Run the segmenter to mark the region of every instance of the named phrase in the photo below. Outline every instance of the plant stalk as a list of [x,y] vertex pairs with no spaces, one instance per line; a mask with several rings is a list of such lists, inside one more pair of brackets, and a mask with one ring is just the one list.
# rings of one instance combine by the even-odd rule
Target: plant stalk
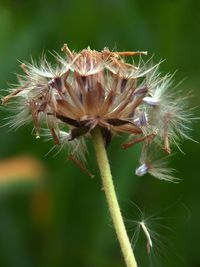
[[106,197],[110,213],[113,223],[121,249],[127,267],[137,267],[137,263],[127,234],[118,202],[114,186],[107,154],[104,143],[103,137],[99,128],[95,128],[91,133],[96,154],[97,160],[101,175],[103,185],[103,189],[105,192]]

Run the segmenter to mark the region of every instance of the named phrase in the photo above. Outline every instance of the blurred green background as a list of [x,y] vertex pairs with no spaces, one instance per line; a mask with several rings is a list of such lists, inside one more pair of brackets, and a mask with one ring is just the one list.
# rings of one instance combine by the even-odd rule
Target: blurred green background
[[[31,125],[15,131],[9,131],[6,127],[0,128],[0,267],[60,267],[65,266],[80,267],[124,267],[123,260],[109,216],[92,146],[89,141],[88,168],[96,177],[92,179],[84,174],[71,162],[67,160],[67,154],[64,150],[55,157],[55,151],[47,155],[53,143],[34,139]],[[181,86],[186,92],[192,89],[194,96],[190,101],[191,107],[199,107],[200,93],[200,50],[200,2],[196,0],[166,0],[160,1],[108,0],[94,1],[90,0],[24,1],[0,0],[0,88],[7,88],[9,83],[16,83],[15,72],[21,72],[18,61],[30,60],[30,56],[38,59],[43,51],[54,50],[59,51],[65,41],[73,49],[79,50],[88,46],[101,50],[106,46],[120,50],[149,50],[149,56],[154,55],[154,62],[165,59],[161,66],[162,73],[177,71],[175,78],[177,83],[185,78]],[[108,151],[117,191],[129,234],[131,239],[135,228],[134,220],[140,218],[137,206],[149,217],[148,225],[154,233],[154,247],[151,255],[147,255],[143,233],[140,233],[136,248],[136,256],[140,267],[152,266],[181,267],[200,267],[200,184],[199,173],[200,169],[199,144],[188,141],[184,142],[181,147],[185,153],[185,156],[178,151],[171,160],[170,165],[178,170],[177,174],[182,180],[179,185],[161,182],[149,176],[135,177],[134,172],[138,157],[139,146],[124,152],[120,146],[124,138],[117,138],[113,142]],[[199,140],[199,121],[193,122],[193,138]],[[7,113],[1,109],[1,126]],[[199,117],[198,108],[193,112]]]

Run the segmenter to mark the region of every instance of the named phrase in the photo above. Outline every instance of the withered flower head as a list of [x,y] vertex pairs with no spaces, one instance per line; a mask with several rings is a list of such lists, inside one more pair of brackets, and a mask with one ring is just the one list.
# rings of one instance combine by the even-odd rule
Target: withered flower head
[[[172,80],[169,75],[163,78],[158,71],[159,64],[149,67],[147,63],[143,65],[140,60],[138,64],[126,62],[126,58],[144,54],[147,52],[113,52],[106,48],[100,52],[88,48],[78,52],[71,51],[66,44],[63,49],[65,59],[56,54],[57,65],[54,67],[43,57],[40,64],[21,64],[25,75],[18,75],[19,87],[10,90],[9,94],[2,99],[4,105],[9,105],[14,113],[9,119],[9,127],[20,127],[33,119],[36,137],[40,137],[41,131],[45,126],[50,132],[55,143],[63,145],[68,144],[71,148],[72,154],[84,154],[82,148],[85,152],[85,137],[90,135],[91,130],[96,127],[100,128],[104,137],[105,146],[108,146],[114,134],[127,133],[133,139],[122,146],[127,148],[139,142],[144,142],[143,151],[150,149],[152,141],[156,141],[160,145],[162,141],[165,152],[170,153],[172,143],[176,144],[179,138],[188,136],[188,111],[182,110],[184,99],[176,99],[176,94],[170,89]],[[148,171],[144,161],[142,167],[135,172],[140,175]],[[169,175],[167,179],[160,177],[160,179],[171,180]],[[159,178],[152,170],[152,175]]]

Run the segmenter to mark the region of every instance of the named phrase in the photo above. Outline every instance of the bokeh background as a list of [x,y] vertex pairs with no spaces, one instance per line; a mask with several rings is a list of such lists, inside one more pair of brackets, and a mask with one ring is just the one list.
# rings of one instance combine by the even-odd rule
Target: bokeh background
[[[55,156],[55,151],[48,153],[53,144],[42,140],[36,140],[32,132],[32,125],[10,132],[7,127],[0,128],[0,267],[60,267],[64,266],[83,267],[120,267],[124,266],[118,243],[110,220],[99,176],[92,145],[88,141],[88,169],[96,176],[92,179],[83,173],[71,162],[67,158],[67,152],[63,151]],[[120,50],[148,50],[149,56],[154,55],[155,63],[162,59],[166,59],[161,65],[161,71],[165,73],[177,71],[175,78],[176,82],[184,80],[180,86],[186,91],[193,90],[193,96],[190,100],[190,106],[195,107],[194,116],[199,117],[198,109],[200,98],[200,18],[199,14],[200,2],[196,0],[165,0],[161,1],[129,0],[103,0],[99,1],[85,0],[29,1],[0,0],[0,88],[7,88],[9,83],[16,83],[15,72],[21,72],[18,61],[30,61],[30,57],[38,59],[44,51],[53,50],[59,51],[65,41],[73,49],[79,50],[88,46],[95,49],[102,49],[106,46]],[[131,239],[135,230],[134,220],[140,220],[140,207],[154,236],[154,247],[150,255],[146,254],[144,233],[140,233],[135,249],[139,266],[193,267],[200,267],[200,162],[200,149],[199,144],[186,140],[181,147],[185,154],[177,151],[171,160],[171,166],[178,170],[177,174],[182,180],[178,185],[161,182],[149,176],[135,177],[134,172],[137,162],[139,146],[126,151],[120,148],[123,138],[116,138],[108,150],[117,191],[129,234]],[[199,141],[200,121],[194,121],[192,137]],[[1,108],[1,126],[7,113]]]

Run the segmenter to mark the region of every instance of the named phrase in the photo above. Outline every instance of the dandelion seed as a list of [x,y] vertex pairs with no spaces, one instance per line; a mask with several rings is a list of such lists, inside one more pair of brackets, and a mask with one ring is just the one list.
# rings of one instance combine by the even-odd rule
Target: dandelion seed
[[140,115],[138,116],[140,117],[135,118],[134,121],[135,124],[140,127],[145,126],[149,125],[148,124],[148,116],[146,112],[144,111],[142,111]]
[[[168,167],[166,159],[160,158],[158,157],[159,153],[157,149],[159,148],[155,147],[151,149],[153,150],[148,151],[149,147],[148,146],[144,146],[143,152],[142,152],[140,160],[140,164],[139,167],[137,167],[135,172],[137,176],[142,176],[148,173],[152,176],[160,180],[171,182],[178,182],[179,179],[174,177],[173,175],[174,169]],[[157,155],[158,159],[157,160],[155,155]]]
[[[146,215],[138,206],[138,205],[131,201],[131,206],[133,209],[133,214],[130,216],[135,219],[125,219],[127,227],[132,234],[131,242],[136,252],[139,248],[140,253],[142,253],[142,249],[145,245],[145,251],[150,261],[152,266],[156,265],[157,266],[156,262],[160,259],[164,265],[165,262],[167,267],[174,260],[178,260],[179,256],[174,249],[173,244],[165,235],[170,236],[173,240],[176,235],[176,230],[168,226],[173,224],[174,217],[165,217],[164,215],[166,211],[168,215],[169,209],[173,208],[178,203],[173,203],[172,205],[165,207],[162,206],[160,209],[150,215]],[[144,239],[140,237],[144,236]]]
[[149,105],[152,106],[157,106],[159,103],[160,102],[152,97],[149,97],[147,96],[143,98],[143,101]]
[[143,163],[143,164],[139,166],[136,170],[136,175],[138,176],[142,176],[147,173],[149,168],[148,167],[146,163]]
[[147,241],[146,248],[147,246],[147,253],[150,254],[150,252],[153,246],[152,240],[150,234],[150,232],[149,232],[147,227],[146,226],[144,221],[143,221],[139,222],[139,223],[146,237]]

